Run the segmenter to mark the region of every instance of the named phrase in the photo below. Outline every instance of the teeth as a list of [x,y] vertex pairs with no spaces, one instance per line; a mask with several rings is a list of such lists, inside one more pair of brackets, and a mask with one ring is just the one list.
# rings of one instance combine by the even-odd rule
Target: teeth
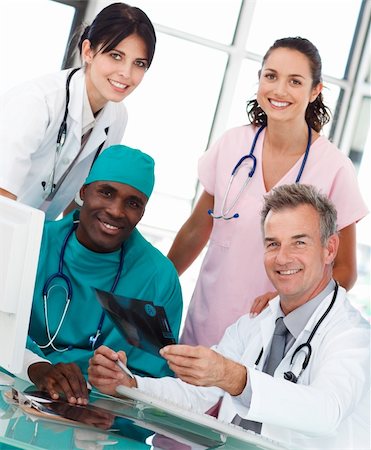
[[127,86],[126,84],[123,84],[113,80],[109,80],[111,84],[120,89],[124,89],[128,87]]
[[284,271],[279,271],[278,270],[279,274],[284,275],[289,275],[297,273],[301,270],[299,269],[293,269]]
[[102,223],[106,228],[114,230],[118,230],[120,228],[115,226],[114,226],[110,224],[103,222]]
[[280,102],[272,100],[270,101],[273,106],[280,107],[285,107],[289,105],[289,103],[287,102]]

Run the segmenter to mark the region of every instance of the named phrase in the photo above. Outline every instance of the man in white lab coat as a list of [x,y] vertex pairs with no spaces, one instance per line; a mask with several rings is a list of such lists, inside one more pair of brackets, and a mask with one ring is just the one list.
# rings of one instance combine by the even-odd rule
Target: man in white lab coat
[[[200,346],[175,345],[162,348],[161,353],[179,378],[173,379],[130,378],[120,371],[115,363],[118,358],[126,363],[126,355],[122,352],[116,353],[106,347],[99,348],[90,362],[89,381],[106,394],[115,394],[116,387],[121,384],[132,387],[198,412],[205,412],[222,399],[217,418],[223,421],[236,423],[259,432],[263,435],[289,444],[295,448],[370,449],[369,417],[370,413],[370,325],[348,301],[345,290],[332,279],[332,266],[337,252],[339,240],[336,229],[336,210],[330,201],[311,186],[296,184],[280,186],[266,196],[262,214],[262,225],[265,250],[264,263],[268,275],[279,294],[258,317],[245,316],[227,329],[219,344],[211,349]],[[266,369],[267,362],[271,357],[272,337],[278,317],[283,317],[286,329],[283,358],[270,376]]]

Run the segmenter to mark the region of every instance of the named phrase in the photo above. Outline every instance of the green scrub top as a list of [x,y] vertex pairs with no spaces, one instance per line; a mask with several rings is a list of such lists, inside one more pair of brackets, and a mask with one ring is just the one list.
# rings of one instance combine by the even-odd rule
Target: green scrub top
[[[57,273],[63,241],[72,226],[73,212],[61,220],[45,223],[32,308],[27,347],[54,364],[61,362],[76,362],[86,376],[89,360],[93,354],[88,338],[96,333],[102,312],[102,308],[95,296],[94,288],[110,291],[118,270],[120,255],[120,250],[110,253],[96,253],[81,245],[73,232],[67,243],[64,259],[63,273],[71,279],[73,294],[64,321],[53,344],[59,349],[72,348],[63,352],[56,351],[49,347],[41,350],[38,346],[49,342],[46,331],[44,303],[42,293],[45,282],[52,274]],[[156,305],[164,307],[174,336],[178,337],[182,311],[182,294],[178,276],[172,262],[146,240],[135,228],[124,246],[124,263],[120,278],[115,290],[116,294],[143,300],[152,301]],[[107,315],[102,328],[103,344],[116,351],[124,350],[128,358],[128,367],[136,374],[157,377],[173,375],[165,360],[130,345],[119,332]],[[66,285],[59,277],[50,289],[46,304],[51,337],[55,334],[66,304]]]

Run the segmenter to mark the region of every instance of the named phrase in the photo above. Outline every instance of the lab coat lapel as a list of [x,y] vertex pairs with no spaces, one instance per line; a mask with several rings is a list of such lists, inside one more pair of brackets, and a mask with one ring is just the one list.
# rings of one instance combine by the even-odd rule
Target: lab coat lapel
[[85,158],[89,155],[97,150],[99,146],[107,140],[107,135],[105,130],[109,128],[110,125],[113,121],[113,113],[112,109],[113,105],[112,106],[109,102],[105,107],[100,116],[97,120],[95,125],[87,142],[82,155],[81,154],[78,160],[80,160]]
[[81,69],[72,76],[70,84],[70,88],[69,115],[71,122],[70,126],[73,137],[78,143],[75,148],[79,148],[81,143],[82,129],[82,115],[84,99],[85,81],[84,69]]
[[273,333],[275,326],[275,321],[277,316],[279,305],[279,297],[276,297],[270,301],[267,308],[265,317],[261,320],[260,325],[260,330],[262,338],[262,342],[263,352],[262,356],[260,359],[259,367],[261,367],[265,359]]
[[[85,89],[85,75],[83,69],[82,69],[74,74],[71,80],[70,88],[74,95],[71,95],[69,107],[69,113],[72,120],[71,129],[75,139],[79,142],[78,146],[80,149],[82,134],[82,117]],[[77,161],[78,162],[89,156],[92,152],[96,151],[101,144],[107,139],[107,135],[105,129],[109,127],[115,118],[114,113],[114,104],[108,102],[97,119],[94,127],[82,153],[79,157]]]

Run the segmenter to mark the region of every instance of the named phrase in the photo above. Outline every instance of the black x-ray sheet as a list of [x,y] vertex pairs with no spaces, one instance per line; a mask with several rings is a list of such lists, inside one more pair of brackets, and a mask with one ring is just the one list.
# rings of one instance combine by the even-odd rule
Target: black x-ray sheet
[[176,343],[169,324],[165,311],[163,307],[154,305],[151,301],[140,300],[117,295],[102,290],[96,289],[97,298],[107,314],[118,328],[127,341],[134,346],[157,356],[160,349],[165,346]]

